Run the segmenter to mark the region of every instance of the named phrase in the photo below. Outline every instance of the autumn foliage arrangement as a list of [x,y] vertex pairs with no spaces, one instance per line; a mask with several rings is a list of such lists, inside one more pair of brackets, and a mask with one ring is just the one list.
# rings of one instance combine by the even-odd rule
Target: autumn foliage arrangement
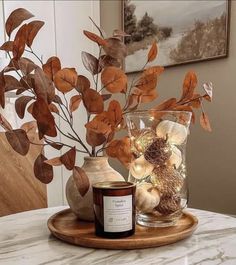
[[[15,107],[16,112],[20,119],[24,119],[26,110],[32,115],[33,120],[24,124],[19,129],[14,129],[2,114],[0,120],[1,125],[5,130],[6,137],[9,143],[15,151],[22,155],[27,155],[31,144],[42,145],[42,151],[34,163],[34,173],[39,180],[48,184],[53,178],[53,166],[63,165],[69,170],[73,170],[75,175],[83,177],[84,173],[81,168],[75,165],[77,152],[93,156],[101,156],[105,151],[108,156],[116,158],[128,167],[131,157],[129,138],[115,139],[116,132],[126,128],[123,119],[125,113],[135,111],[144,103],[148,103],[158,98],[157,87],[158,80],[164,69],[160,66],[149,66],[149,63],[154,61],[158,54],[157,42],[153,43],[147,55],[139,76],[133,79],[128,84],[128,78],[121,66],[126,54],[126,47],[122,40],[127,36],[123,31],[115,30],[112,37],[107,38],[102,30],[91,19],[98,31],[98,35],[84,30],[84,35],[93,42],[97,44],[98,52],[97,57],[87,52],[82,52],[82,59],[84,66],[90,74],[90,79],[77,73],[75,68],[62,67],[59,58],[55,56],[51,57],[45,62],[33,51],[33,43],[36,36],[45,23],[43,21],[33,20],[28,23],[24,22],[34,16],[22,7],[12,12],[8,18],[5,27],[8,39],[0,48],[7,53],[10,62],[0,73],[0,105],[5,108],[5,94],[10,91],[14,92],[17,96]],[[212,130],[207,116],[203,109],[203,100],[212,101],[212,86],[210,82],[203,85],[203,95],[195,92],[197,85],[197,78],[195,72],[188,72],[184,79],[181,99],[171,98],[153,108],[159,110],[178,110],[192,111],[199,108],[201,110],[200,123],[205,130]],[[82,107],[86,109],[87,121],[84,127],[86,131],[86,143],[78,134],[74,126],[77,110]],[[43,150],[44,146],[50,146],[60,152],[60,156],[48,160],[45,156]],[[59,134],[64,135],[64,139],[74,140],[75,144],[70,146],[68,142],[60,142],[54,139]],[[119,92],[125,97],[123,106],[113,98]],[[69,131],[64,131],[59,125],[58,120],[62,120],[68,125]],[[32,136],[36,131],[41,143],[33,141]],[[194,114],[191,122],[196,122]],[[29,59],[34,56],[35,60]]]

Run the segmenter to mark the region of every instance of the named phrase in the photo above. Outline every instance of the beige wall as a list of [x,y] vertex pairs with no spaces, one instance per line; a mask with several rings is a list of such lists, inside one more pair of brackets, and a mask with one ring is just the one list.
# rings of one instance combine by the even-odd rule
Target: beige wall
[[[236,214],[236,1],[232,1],[231,16],[230,49],[228,58],[176,67],[166,69],[160,81],[158,90],[161,96],[158,100],[180,95],[182,80],[186,72],[191,69],[197,73],[200,83],[207,81],[212,81],[214,85],[214,103],[206,105],[213,129],[213,133],[208,133],[202,130],[198,125],[192,126],[188,147],[187,162],[188,160],[188,174],[190,193],[190,206],[192,207],[227,213]],[[121,1],[101,1],[101,27],[110,35],[113,29],[117,28],[121,28]],[[118,163],[112,164],[120,171],[125,172]]]

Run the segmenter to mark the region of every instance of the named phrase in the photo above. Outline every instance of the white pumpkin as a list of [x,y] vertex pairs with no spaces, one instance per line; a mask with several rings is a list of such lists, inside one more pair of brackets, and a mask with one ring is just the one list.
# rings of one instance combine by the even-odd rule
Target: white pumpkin
[[133,161],[132,162],[130,165],[130,173],[133,177],[137,179],[141,179],[146,177],[150,175],[152,172],[154,168],[154,165],[153,165],[147,161],[144,157],[144,155],[141,155],[141,156]]
[[137,186],[136,195],[136,205],[138,209],[139,210],[144,213],[151,213],[155,207],[157,207],[160,201],[160,195],[157,189],[150,183],[143,183]]
[[178,169],[182,162],[182,154],[181,152],[176,146],[172,145],[171,147],[172,153],[167,163],[169,164],[167,165],[175,166],[176,169]]
[[156,133],[158,137],[164,138],[168,137],[168,142],[172,144],[179,145],[183,144],[187,137],[188,133],[188,132],[187,128],[183,125],[182,124],[167,120],[164,120],[157,125],[156,129]]

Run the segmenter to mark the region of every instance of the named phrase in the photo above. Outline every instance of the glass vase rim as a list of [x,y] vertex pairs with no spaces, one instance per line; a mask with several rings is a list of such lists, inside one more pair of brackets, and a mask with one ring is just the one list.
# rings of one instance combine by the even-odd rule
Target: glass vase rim
[[139,117],[150,116],[151,114],[150,112],[162,113],[171,114],[178,114],[185,113],[189,115],[191,119],[192,113],[193,112],[188,111],[176,110],[178,111],[172,110],[162,110],[150,109],[148,110],[138,110],[126,113],[125,116],[127,118],[137,116],[135,117]]

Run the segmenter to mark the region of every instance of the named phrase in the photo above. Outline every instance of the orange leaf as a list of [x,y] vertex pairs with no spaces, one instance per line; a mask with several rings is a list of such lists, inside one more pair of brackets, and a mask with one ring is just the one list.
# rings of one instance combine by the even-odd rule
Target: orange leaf
[[50,57],[47,61],[46,64],[43,64],[42,68],[46,75],[47,75],[52,81],[54,76],[60,69],[61,71],[61,63],[59,58],[55,56],[52,56],[54,57]]
[[89,129],[87,129],[86,136],[86,140],[89,145],[93,147],[99,146],[106,142],[106,137],[101,133],[97,133]]
[[70,101],[70,105],[69,106],[70,112],[72,112],[76,110],[76,108],[77,110],[79,106],[81,101],[81,97],[80,95],[76,95],[72,97],[71,97]]
[[74,146],[73,148],[72,148],[61,156],[60,159],[62,163],[68,170],[72,170],[74,168],[76,155],[76,150]]
[[26,43],[28,47],[31,47],[34,39],[39,31],[45,23],[42,21],[31,21],[27,26],[27,31],[28,31]]
[[70,91],[77,86],[77,74],[74,68],[65,68],[60,70],[55,74],[54,79],[54,81],[56,88],[60,91],[64,93],[66,93]]
[[177,102],[176,98],[171,98],[167,100],[155,107],[154,108],[154,109],[159,111],[166,110],[170,110],[175,106]]
[[149,51],[148,56],[147,62],[150,62],[156,59],[158,53],[158,49],[156,40],[155,40],[152,45]]
[[203,126],[201,127],[207,131],[211,132],[212,131],[209,119],[206,113],[202,112],[200,116],[200,125]]
[[157,85],[157,77],[156,73],[148,74],[143,73],[145,74],[143,75],[142,75],[137,84],[136,87],[143,91],[147,91],[155,89]]
[[101,80],[103,84],[110,93],[117,93],[122,91],[126,91],[127,87],[127,77],[125,73],[124,73],[122,69],[112,66],[111,66],[104,69],[101,76]]
[[19,8],[15,10],[9,15],[9,16],[6,22],[6,32],[9,38],[13,30],[17,28],[24,20],[27,20],[34,16],[34,15],[30,13],[30,12],[23,8]]
[[108,112],[108,116],[111,123],[113,127],[115,127],[120,124],[120,123],[122,120],[122,110],[119,102],[115,100],[113,100],[109,103]]
[[104,39],[94,33],[84,30],[83,32],[85,36],[89,38],[91,40],[95,42],[99,45],[101,46],[105,46],[107,43]]
[[103,100],[101,95],[96,91],[92,89],[86,89],[83,94],[83,104],[84,104],[86,108],[89,113],[95,114],[103,112],[104,106]]
[[92,131],[93,131],[98,134],[108,135],[111,131],[111,125],[109,117],[107,112],[105,111],[95,116],[91,121],[86,124],[85,125],[86,128]]
[[78,75],[78,76],[77,82],[76,89],[79,93],[83,93],[85,90],[90,88],[90,82],[88,78],[82,75]]
[[157,90],[155,89],[150,90],[146,91],[143,91],[139,89],[134,89],[133,93],[132,94],[133,100],[134,100],[138,103],[147,103],[151,102],[157,98],[158,96]]
[[44,163],[45,163],[52,166],[58,166],[62,165],[62,163],[60,157],[56,157],[48,160],[45,160]]
[[154,66],[152,67],[146,68],[144,72],[145,75],[153,74],[157,74],[158,77],[164,70],[164,67],[158,66]]
[[189,104],[188,105],[194,108],[200,108],[201,106],[201,95],[199,94],[194,94]]
[[184,80],[183,87],[182,97],[181,97],[180,101],[183,101],[188,100],[192,98],[194,93],[194,89],[196,88],[197,84],[197,77],[195,73],[191,71],[187,73]]
[[82,197],[88,192],[90,185],[89,179],[86,173],[82,168],[75,166],[73,170],[73,178],[77,188],[79,192]]

